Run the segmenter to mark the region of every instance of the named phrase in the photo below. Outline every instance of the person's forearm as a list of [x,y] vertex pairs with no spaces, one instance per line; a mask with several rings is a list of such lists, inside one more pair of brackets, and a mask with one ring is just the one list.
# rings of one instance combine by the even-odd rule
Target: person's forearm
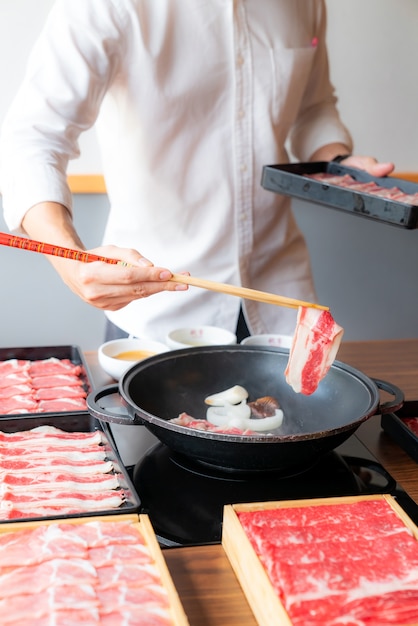
[[314,152],[310,157],[310,161],[330,161],[338,155],[345,155],[350,153],[350,149],[346,145],[339,143],[333,143],[322,147]]
[[40,241],[70,248],[85,249],[83,244],[74,227],[71,215],[68,209],[64,206],[60,204],[52,202],[44,202],[36,205],[27,212],[22,222],[22,226],[26,234],[31,238]]
[[[68,209],[64,206],[60,204],[52,202],[43,202],[32,207],[26,214],[22,222],[22,227],[27,235],[34,240],[72,249],[86,250],[74,227],[71,215]],[[53,256],[47,256],[47,259],[60,275],[64,282],[68,283],[68,279],[66,275],[68,270],[68,260]]]

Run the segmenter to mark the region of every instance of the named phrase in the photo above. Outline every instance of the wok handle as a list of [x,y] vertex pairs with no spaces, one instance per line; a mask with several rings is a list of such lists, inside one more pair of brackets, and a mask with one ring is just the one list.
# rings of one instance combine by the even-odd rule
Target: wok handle
[[386,381],[379,379],[373,378],[373,380],[379,389],[387,392],[392,395],[393,395],[393,399],[386,402],[380,404],[376,413],[383,414],[396,411],[400,409],[403,405],[405,400],[404,393],[400,388]]
[[130,408],[119,393],[119,388],[117,384],[112,384],[93,391],[86,398],[87,407],[90,414],[102,421],[109,423],[114,423],[128,425],[143,425],[144,423]]

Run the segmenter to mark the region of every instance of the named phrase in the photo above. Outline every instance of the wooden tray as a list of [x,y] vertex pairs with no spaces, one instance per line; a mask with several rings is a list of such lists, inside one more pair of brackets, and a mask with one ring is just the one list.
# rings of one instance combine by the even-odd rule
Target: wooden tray
[[276,508],[314,506],[334,504],[343,504],[365,500],[386,500],[393,509],[418,540],[418,528],[390,494],[376,495],[352,496],[256,503],[238,504],[224,506],[224,512],[222,538],[222,545],[247,599],[257,621],[260,626],[292,626],[292,622],[271,583],[268,575],[258,556],[252,546],[239,520],[237,513],[250,511],[267,510]]
[[95,516],[69,519],[65,518],[42,521],[19,522],[4,524],[0,524],[0,533],[7,533],[36,528],[36,527],[62,523],[75,525],[98,521],[115,523],[122,522],[131,522],[137,529],[140,536],[142,536],[159,572],[162,584],[166,591],[169,599],[170,611],[173,626],[189,626],[189,622],[182,605],[156,537],[148,516],[144,514],[124,514],[116,517],[106,516]]

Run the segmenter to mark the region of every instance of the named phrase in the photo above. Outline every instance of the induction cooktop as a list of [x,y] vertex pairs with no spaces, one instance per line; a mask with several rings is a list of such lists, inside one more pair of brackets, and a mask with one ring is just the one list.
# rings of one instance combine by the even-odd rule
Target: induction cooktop
[[418,506],[374,457],[356,436],[352,435],[347,441],[334,450],[322,456],[310,466],[294,470],[289,473],[273,471],[244,471],[228,470],[202,464],[172,451],[163,444],[159,443],[150,449],[131,471],[133,479],[141,504],[141,512],[148,514],[159,542],[162,547],[216,543],[221,542],[223,510],[225,504],[354,495],[388,493],[394,496],[414,522],[418,524]]

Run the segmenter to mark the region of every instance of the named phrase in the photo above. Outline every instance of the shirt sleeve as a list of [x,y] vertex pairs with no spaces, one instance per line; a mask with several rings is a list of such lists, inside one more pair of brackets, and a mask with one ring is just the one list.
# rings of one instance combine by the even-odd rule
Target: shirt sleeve
[[78,139],[81,133],[93,125],[97,117],[101,103],[108,86],[115,77],[122,53],[123,39],[120,34],[125,28],[117,0],[57,0],[31,53],[23,82],[7,114],[2,127],[0,139],[0,190],[2,194],[5,222],[12,231],[20,230],[22,220],[26,212],[38,202],[53,201],[63,204],[71,211],[72,199],[67,180],[66,172],[69,160],[79,157]]
[[337,105],[337,99],[334,88],[330,80],[328,54],[326,44],[326,14],[323,2],[319,1],[317,5],[317,22],[316,35],[311,42],[315,50],[312,67],[301,102],[301,106],[289,137],[292,153],[302,162],[307,161],[315,151],[325,145],[332,143],[343,143],[352,151],[352,138],[348,130],[341,120]]

